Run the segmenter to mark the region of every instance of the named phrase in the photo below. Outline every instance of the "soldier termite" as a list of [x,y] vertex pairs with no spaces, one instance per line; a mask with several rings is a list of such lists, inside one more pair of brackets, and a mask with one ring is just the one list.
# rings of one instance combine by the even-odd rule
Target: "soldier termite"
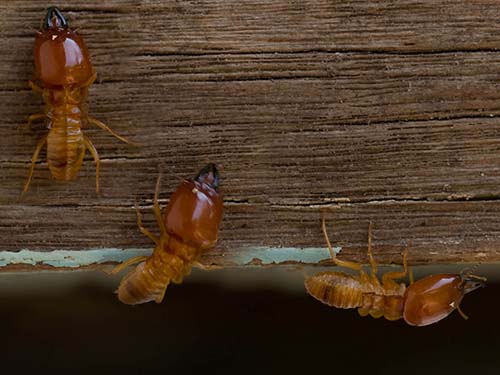
[[100,160],[96,149],[90,140],[83,135],[82,128],[88,123],[93,124],[107,131],[120,140],[130,144],[129,141],[113,132],[110,128],[103,123],[89,116],[84,108],[89,86],[96,80],[96,74],[92,66],[87,48],[81,36],[69,28],[67,21],[58,8],[49,7],[41,30],[36,33],[34,52],[35,74],[37,83],[30,81],[30,85],[33,90],[41,95],[45,103],[44,113],[30,115],[28,121],[29,126],[35,120],[47,119],[48,134],[39,140],[31,160],[31,168],[23,189],[24,193],[28,191],[38,157],[43,146],[47,143],[47,157],[48,165],[52,175],[56,180],[67,181],[74,179],[81,167],[86,150],[90,151],[96,163],[96,191],[99,192],[99,176]]
[[424,326],[438,322],[457,309],[464,318],[467,318],[460,309],[460,304],[465,294],[484,286],[486,279],[469,273],[459,274],[442,274],[430,275],[413,283],[411,279],[408,287],[403,283],[398,283],[394,280],[408,276],[408,270],[407,260],[408,252],[403,252],[403,271],[385,273],[379,281],[377,274],[377,265],[373,257],[371,245],[371,233],[372,225],[370,221],[368,240],[368,256],[371,267],[371,275],[364,272],[361,264],[338,259],[333,250],[328,237],[324,218],[322,218],[322,230],[333,262],[338,266],[358,271],[359,275],[352,275],[341,272],[321,272],[305,278],[305,286],[308,293],[315,298],[327,305],[339,308],[357,308],[360,315],[365,316],[370,315],[375,318],[383,317],[392,321],[402,318],[410,325],[417,326]]
[[137,267],[123,278],[117,291],[119,300],[124,303],[133,305],[153,301],[161,303],[169,283],[181,283],[184,277],[190,273],[193,265],[201,266],[198,261],[203,253],[214,246],[218,237],[218,231],[223,212],[223,203],[222,194],[218,193],[219,176],[216,166],[208,163],[195,178],[183,181],[172,195],[168,205],[162,217],[158,201],[160,177],[157,182],[154,199],[154,212],[160,231],[159,238],[143,227],[139,211],[137,211],[137,220],[140,231],[155,242],[156,246],[151,257],[142,256],[130,259],[115,268],[111,273],[117,273],[127,266],[138,263]]

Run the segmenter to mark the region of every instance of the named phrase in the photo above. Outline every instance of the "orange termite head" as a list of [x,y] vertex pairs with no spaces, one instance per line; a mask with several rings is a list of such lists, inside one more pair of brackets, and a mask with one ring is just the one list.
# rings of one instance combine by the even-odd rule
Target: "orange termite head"
[[93,71],[88,51],[83,40],[76,32],[69,29],[67,21],[58,8],[54,7],[49,7],[45,18],[41,32],[37,33],[35,40],[34,55],[35,68],[36,76],[43,82],[45,86],[52,88],[63,86],[73,85],[78,86],[88,81],[92,75]]
[[438,274],[429,276],[419,280],[408,287],[405,293],[405,301],[403,315],[406,322],[411,325],[418,326],[424,326],[436,323],[447,316],[456,309],[459,309],[459,306],[465,294],[484,286],[486,279],[482,277],[468,274],[463,275],[451,274]]
[[217,191],[219,182],[219,175],[215,164],[207,164],[193,180],[186,180],[181,183],[171,197],[170,201],[165,212],[164,218],[168,234],[179,236],[184,242],[201,249],[211,248],[217,240],[219,226],[222,218],[223,204],[222,195]]

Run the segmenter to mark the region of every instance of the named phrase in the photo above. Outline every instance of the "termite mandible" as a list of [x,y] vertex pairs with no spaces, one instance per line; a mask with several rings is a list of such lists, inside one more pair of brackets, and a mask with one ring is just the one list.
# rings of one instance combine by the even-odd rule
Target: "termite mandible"
[[120,136],[99,120],[89,117],[84,107],[87,98],[88,88],[96,79],[96,74],[92,66],[88,50],[81,36],[75,31],[69,28],[67,21],[58,8],[49,6],[41,31],[37,31],[34,49],[34,59],[36,83],[32,81],[28,82],[32,89],[41,95],[45,103],[45,109],[43,113],[34,114],[28,117],[28,125],[37,120],[47,120],[48,134],[39,140],[32,157],[30,170],[23,189],[23,194],[28,191],[38,157],[43,146],[47,143],[47,156],[48,166],[52,175],[56,180],[67,181],[74,179],[81,167],[86,150],[89,150],[96,163],[96,192],[99,192],[99,176],[100,160],[96,149],[92,143],[82,132],[82,128],[88,123],[95,125],[108,132],[123,142],[130,143],[127,139]]
[[338,259],[330,243],[326,229],[325,220],[323,216],[322,221],[322,229],[330,255],[335,265],[358,271],[359,275],[355,276],[341,272],[321,272],[305,278],[305,288],[310,295],[323,303],[333,307],[346,309],[357,308],[360,315],[365,316],[370,315],[375,318],[384,317],[388,320],[393,321],[403,318],[407,324],[414,326],[426,326],[437,322],[448,316],[456,309],[463,317],[467,318],[461,310],[460,305],[464,295],[485,285],[486,279],[469,273],[459,274],[436,274],[425,277],[415,282],[410,278],[410,284],[407,288],[404,283],[398,284],[395,280],[408,276],[407,251],[403,251],[403,271],[385,273],[379,281],[377,277],[377,265],[373,257],[371,245],[372,225],[370,221],[368,236],[368,256],[371,268],[371,275],[364,272],[361,264]]
[[159,239],[143,226],[139,210],[136,208],[138,226],[141,232],[152,240],[156,245],[151,257],[141,256],[132,258],[117,266],[110,274],[116,274],[126,267],[141,262],[122,279],[117,291],[118,297],[121,302],[132,305],[153,301],[161,303],[170,282],[180,284],[185,276],[189,275],[193,265],[203,268],[210,268],[200,264],[199,260],[202,254],[215,245],[218,237],[218,231],[223,212],[223,203],[222,194],[218,191],[219,175],[215,164],[207,164],[194,179],[184,180],[172,195],[163,216],[162,216],[158,201],[160,182],[160,176],[157,181],[154,198],[154,212],[160,231]]

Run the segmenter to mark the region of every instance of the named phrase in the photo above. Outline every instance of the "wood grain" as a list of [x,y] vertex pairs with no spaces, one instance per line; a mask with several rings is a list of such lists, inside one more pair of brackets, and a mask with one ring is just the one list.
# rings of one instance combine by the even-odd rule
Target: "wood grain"
[[96,128],[85,129],[102,157],[101,196],[94,193],[94,166],[89,155],[77,180],[63,185],[52,180],[43,154],[37,166],[30,193],[19,199],[33,149],[43,130],[30,132],[24,124],[29,114],[40,112],[42,101],[26,84],[32,75],[33,30],[38,27],[48,1],[18,1],[0,2],[0,119],[0,251],[150,247],[136,228],[133,204],[136,199],[146,215],[146,223],[154,228],[149,208],[158,171],[162,171],[162,204],[181,178],[192,176],[206,161],[222,165],[222,185],[226,199],[226,212],[218,248],[205,260],[219,265],[238,265],[238,255],[256,248],[324,246],[319,223],[320,211],[326,211],[332,240],[348,258],[365,261],[367,222],[375,224],[375,250],[381,262],[399,262],[399,251],[410,245],[410,260],[415,263],[500,261],[500,35],[500,4],[495,1],[375,1],[188,1],[62,1],[58,5],[86,39],[100,80],[90,88],[89,113],[142,146],[129,147]]

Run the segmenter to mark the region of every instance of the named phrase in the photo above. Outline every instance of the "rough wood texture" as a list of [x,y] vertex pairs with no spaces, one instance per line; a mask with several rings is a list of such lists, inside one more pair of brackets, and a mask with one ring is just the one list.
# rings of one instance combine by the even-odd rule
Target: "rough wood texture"
[[320,211],[326,211],[333,244],[341,246],[344,257],[365,261],[367,223],[373,220],[376,258],[384,262],[398,261],[401,249],[411,243],[410,263],[500,261],[500,27],[500,4],[496,1],[244,1],[61,1],[58,5],[85,37],[100,81],[90,88],[90,113],[143,147],[135,148],[125,145],[98,129],[87,129],[102,158],[101,197],[94,195],[94,164],[89,156],[76,182],[61,184],[51,180],[43,154],[30,193],[17,201],[28,170],[30,157],[41,132],[30,133],[22,124],[42,107],[41,99],[26,85],[32,74],[33,29],[39,25],[48,1],[2,1],[0,5],[0,150],[0,251],[36,250],[151,247],[135,227],[134,199],[142,206],[147,224],[154,227],[150,207],[157,171],[163,169],[163,203],[182,177],[191,176],[207,161],[221,163],[227,205],[220,244],[206,261],[224,265],[235,264],[236,254],[258,247],[324,247],[319,223]]

